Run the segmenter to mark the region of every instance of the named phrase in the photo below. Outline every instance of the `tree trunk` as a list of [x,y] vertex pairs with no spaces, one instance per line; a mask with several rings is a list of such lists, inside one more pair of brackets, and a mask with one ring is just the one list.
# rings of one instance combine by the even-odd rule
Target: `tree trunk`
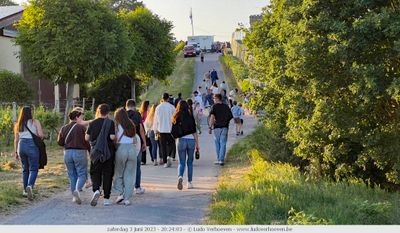
[[72,82],[68,82],[67,85],[67,101],[65,109],[64,120],[64,126],[67,123],[68,119],[68,115],[73,106],[73,101],[74,87],[74,83]]
[[136,84],[135,77],[133,76],[129,78],[131,78],[131,98],[136,101],[136,93],[135,88],[136,90]]

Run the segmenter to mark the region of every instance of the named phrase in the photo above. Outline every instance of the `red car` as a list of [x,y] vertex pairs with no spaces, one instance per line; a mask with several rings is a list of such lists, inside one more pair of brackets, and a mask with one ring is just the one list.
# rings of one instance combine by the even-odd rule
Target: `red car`
[[191,57],[196,57],[196,51],[193,45],[188,45],[184,47],[183,51],[184,57],[193,56]]

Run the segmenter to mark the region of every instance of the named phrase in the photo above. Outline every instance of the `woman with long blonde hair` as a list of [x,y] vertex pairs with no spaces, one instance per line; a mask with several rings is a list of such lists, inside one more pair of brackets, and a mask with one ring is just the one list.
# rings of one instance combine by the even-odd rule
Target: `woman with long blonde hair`
[[[156,166],[158,165],[157,158],[157,154],[158,144],[156,139],[155,138],[155,133],[153,129],[154,119],[155,110],[157,106],[156,104],[155,104],[151,106],[145,122],[144,123],[145,130],[146,132],[146,136],[150,139],[150,143],[149,148],[150,154],[153,161],[153,165]],[[162,160],[160,158],[160,164]]]
[[15,155],[16,159],[21,161],[23,169],[23,196],[27,196],[29,200],[33,200],[33,190],[36,179],[38,174],[39,164],[39,149],[35,144],[33,140],[31,132],[36,135],[42,138],[44,137],[43,132],[41,125],[39,121],[33,118],[33,109],[29,106],[24,106],[21,110],[19,114],[18,120],[15,126],[14,131],[14,143]]

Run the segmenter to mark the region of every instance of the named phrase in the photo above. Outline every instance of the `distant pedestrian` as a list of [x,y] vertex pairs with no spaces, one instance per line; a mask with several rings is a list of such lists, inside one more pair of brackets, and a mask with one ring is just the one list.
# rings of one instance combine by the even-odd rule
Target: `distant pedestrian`
[[227,86],[225,82],[226,81],[222,81],[220,85],[220,90],[222,91],[223,90],[227,91]]
[[237,95],[238,91],[238,89],[236,88],[234,89],[229,92],[229,97],[228,95],[230,107],[233,107],[233,102],[235,99]]
[[147,164],[146,163],[146,157],[143,158],[143,154],[141,153],[146,150],[146,143],[145,132],[144,127],[142,123],[142,118],[140,114],[136,109],[136,102],[132,99],[126,100],[126,104],[125,108],[127,111],[128,116],[130,120],[134,123],[136,132],[140,139],[141,151],[137,156],[138,156],[137,162],[136,173],[135,190],[136,194],[142,194],[146,191],[145,190],[141,185],[141,165]]
[[122,203],[125,205],[130,205],[130,200],[129,200],[132,196],[137,164],[137,151],[139,152],[141,150],[137,148],[138,142],[136,138],[136,133],[135,126],[129,118],[125,109],[123,108],[118,108],[114,114],[114,119],[116,127],[116,139],[117,149],[115,159],[115,168],[113,184],[113,189],[119,194],[115,201],[118,204]]
[[142,123],[144,123],[148,114],[149,110],[149,108],[150,102],[148,100],[144,100],[146,101],[143,101],[140,107],[139,112],[142,118]]
[[240,106],[238,106],[236,101],[233,101],[233,107],[231,109],[231,113],[232,111],[233,118],[235,125],[236,132],[236,136],[240,135],[240,134],[242,131],[242,125],[241,120],[242,114],[242,110]]
[[238,105],[240,109],[241,112],[240,117],[241,122],[240,129],[240,134],[243,135],[243,128],[244,120],[245,110],[243,108],[241,103],[238,104]]
[[171,166],[171,161],[172,153],[176,147],[174,138],[171,136],[172,122],[172,117],[175,111],[175,107],[167,102],[169,97],[168,93],[164,93],[162,97],[162,101],[160,105],[158,105],[155,111],[153,130],[154,130],[156,134],[159,134],[160,148],[160,157],[162,157],[163,163],[165,168]]
[[182,101],[182,93],[178,93],[178,97],[174,100],[174,106],[175,108],[181,99]]
[[206,93],[204,104],[206,107],[211,106],[214,104],[213,98],[213,94],[211,89],[208,89],[207,91],[207,95]]
[[222,99],[221,100],[223,104],[229,105],[229,103],[228,99],[226,95],[226,90],[224,89],[222,89],[220,95],[221,93],[221,97]]
[[155,133],[153,129],[154,122],[154,118],[155,110],[157,105],[152,105],[150,109],[149,113],[146,120],[144,124],[147,136],[148,137],[149,137],[151,145],[150,155],[151,155],[153,161],[153,165],[156,166],[158,165],[157,158],[157,154],[158,144],[156,139],[155,138]]
[[203,114],[202,110],[199,103],[197,102],[195,102],[193,109],[193,111],[191,111],[193,114],[195,120],[196,126],[196,127],[198,134],[200,134],[202,133],[201,128],[201,121]]
[[192,114],[189,110],[189,107],[186,101],[180,101],[177,107],[172,119],[172,123],[175,127],[179,127],[182,134],[179,136],[178,143],[179,164],[178,171],[178,182],[177,186],[178,190],[183,190],[183,177],[186,164],[187,164],[188,178],[187,188],[192,190],[193,186],[192,182],[193,176],[193,168],[194,152],[195,150],[199,151],[199,143],[198,136],[196,132],[195,120]]
[[218,86],[216,82],[214,82],[211,88],[209,89],[211,89],[213,94],[216,95],[216,94],[220,94],[220,92]]
[[38,173],[39,167],[39,149],[35,144],[32,137],[32,133],[42,138],[44,137],[43,132],[41,125],[39,121],[33,118],[33,112],[32,108],[28,106],[24,106],[19,113],[18,120],[14,128],[14,144],[15,158],[21,161],[22,165],[23,185],[23,196],[27,196],[29,200],[33,200],[33,190]]
[[214,69],[213,68],[210,74],[211,78],[211,82],[212,84],[216,83],[216,82],[219,78],[218,79],[218,74],[216,70]]
[[201,104],[200,105],[201,112],[204,108],[204,105],[203,100],[201,96],[198,91],[194,91],[193,94],[193,100],[194,104],[197,103]]
[[207,89],[210,88],[212,84],[211,79],[211,71],[207,71],[204,75],[204,79],[206,83],[206,87]]
[[84,186],[87,179],[87,167],[88,163],[87,158],[87,152],[90,147],[88,142],[85,140],[85,136],[86,128],[82,123],[84,120],[84,112],[79,108],[74,108],[69,114],[70,123],[69,123],[62,127],[59,133],[57,141],[59,145],[64,147],[64,162],[66,166],[68,175],[70,182],[70,190],[73,197],[73,202],[81,205],[81,200],[80,193]]
[[85,136],[85,140],[90,142],[91,148],[90,159],[91,157],[90,173],[93,185],[92,188],[94,193],[90,203],[92,206],[96,206],[100,195],[100,187],[102,187],[104,192],[104,207],[112,204],[110,199],[112,180],[114,173],[115,149],[114,143],[115,135],[115,126],[113,121],[108,118],[108,115],[110,111],[109,105],[105,104],[100,104],[97,109],[98,114],[96,119],[90,123]]
[[224,165],[224,162],[226,150],[226,145],[228,137],[229,123],[232,118],[233,118],[232,113],[230,109],[227,105],[222,103],[221,96],[220,94],[216,94],[214,97],[215,104],[212,107],[210,112],[209,129],[210,135],[214,129],[214,138],[216,147],[216,151],[217,159],[214,164]]
[[169,97],[168,102],[172,105],[174,106],[174,99],[173,95],[170,94]]

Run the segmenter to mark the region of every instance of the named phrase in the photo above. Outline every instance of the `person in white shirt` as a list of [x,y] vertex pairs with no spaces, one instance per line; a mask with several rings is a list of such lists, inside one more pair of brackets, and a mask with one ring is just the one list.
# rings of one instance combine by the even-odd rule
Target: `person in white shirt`
[[222,81],[222,84],[221,82],[220,87],[221,91],[224,90],[228,91],[227,90],[227,86],[225,82],[226,81]]
[[154,120],[153,129],[155,133],[159,135],[160,149],[160,158],[163,158],[164,167],[171,167],[171,155],[174,150],[175,146],[175,141],[171,134],[172,124],[172,117],[175,111],[175,107],[168,102],[169,97],[168,93],[164,93],[162,97],[161,104],[157,106],[155,113]]
[[220,92],[218,86],[216,82],[214,82],[210,89],[211,89],[213,94],[216,95],[216,94],[220,94]]
[[229,103],[232,108],[233,106],[233,102],[235,99],[238,92],[238,89],[236,88],[230,91],[228,96],[229,98]]
[[196,103],[196,102],[200,104],[200,109],[202,110],[204,109],[204,105],[203,100],[201,94],[200,95],[198,91],[194,91],[193,94],[194,95],[193,102]]

